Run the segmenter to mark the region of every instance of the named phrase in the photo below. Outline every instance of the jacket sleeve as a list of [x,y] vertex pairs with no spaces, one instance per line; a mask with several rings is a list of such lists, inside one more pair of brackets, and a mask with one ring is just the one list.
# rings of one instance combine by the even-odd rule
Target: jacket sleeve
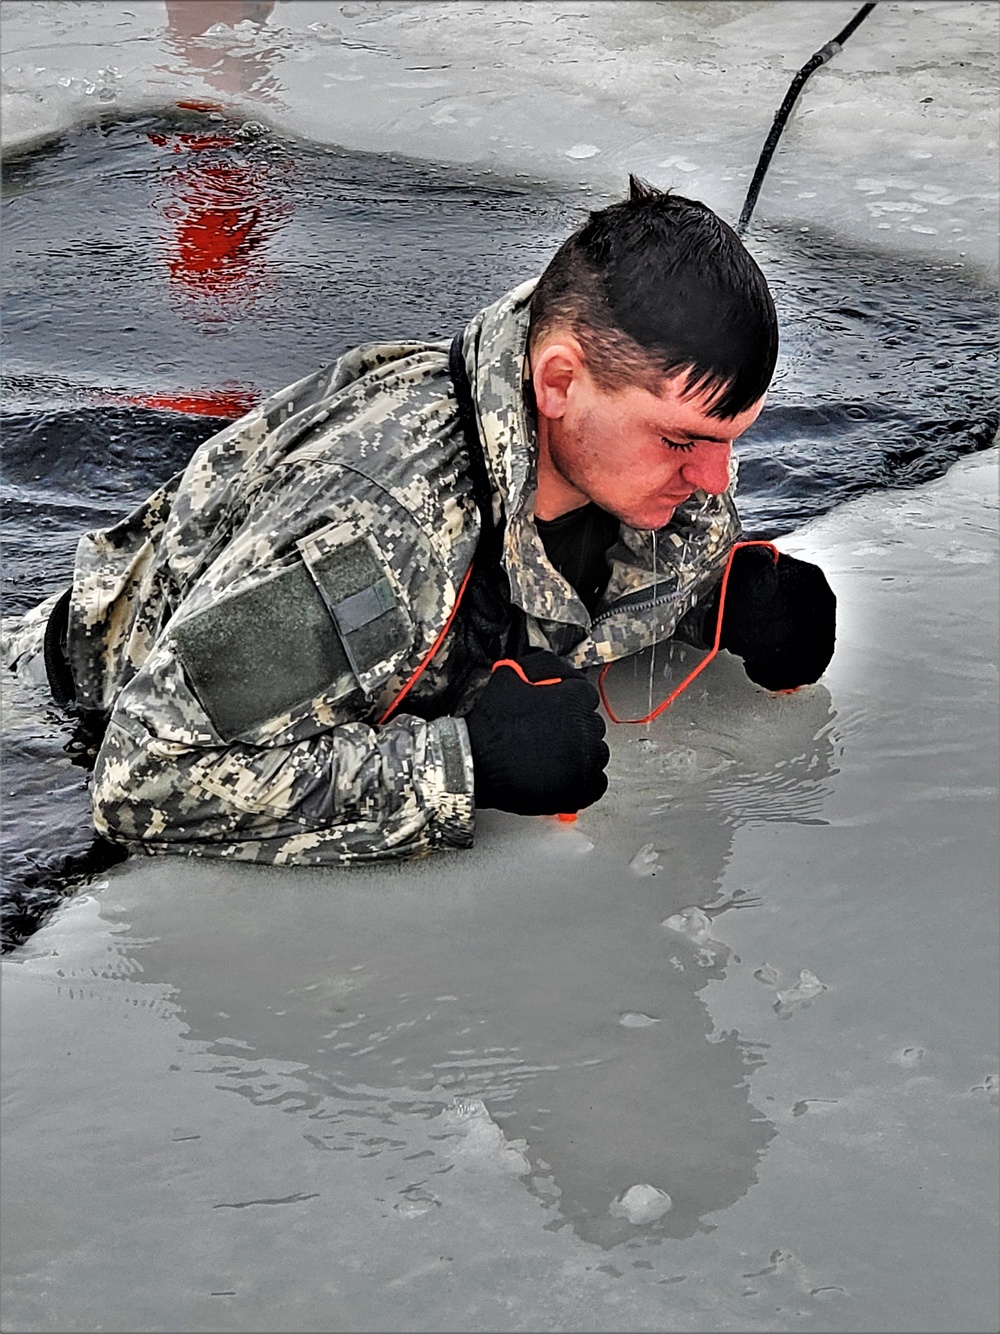
[[99,832],[151,852],[177,852],[263,862],[325,864],[419,856],[438,846],[466,847],[473,841],[473,765],[465,723],[457,717],[424,718],[401,712],[382,726],[379,721],[437,640],[475,546],[474,506],[461,484],[455,418],[440,348],[418,349],[413,356],[385,355],[386,366],[342,387],[343,365],[328,385],[307,386],[312,405],[218,440],[187,468],[159,550],[177,593],[148,655],[117,695],[95,769],[92,807]]
[[93,795],[95,825],[102,834],[153,852],[183,852],[266,862],[329,863],[420,855],[438,846],[468,846],[473,836],[473,771],[466,724],[454,716],[425,720],[403,712],[382,726],[378,721],[421,661],[454,598],[453,582],[405,517],[383,507],[380,545],[374,541],[372,515],[321,529],[295,544],[296,558],[275,559],[266,549],[244,578],[199,581],[162,632],[145,663],[118,695],[95,767]]
[[176,661],[158,650],[118,699],[96,763],[93,790],[94,821],[99,832],[116,841],[139,845],[147,852],[173,852],[274,863],[324,864],[417,856],[439,846],[470,846],[473,834],[472,765],[465,722],[450,716],[428,721],[403,713],[382,727],[363,721],[345,721],[283,744],[219,743],[206,719],[190,707]]

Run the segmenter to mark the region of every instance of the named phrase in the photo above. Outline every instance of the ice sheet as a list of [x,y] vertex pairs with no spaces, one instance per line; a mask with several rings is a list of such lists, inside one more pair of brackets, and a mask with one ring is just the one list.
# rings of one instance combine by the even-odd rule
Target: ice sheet
[[[248,116],[315,140],[574,183],[586,193],[620,195],[629,170],[701,198],[735,221],[772,119],[796,70],[843,26],[859,7],[853,3],[600,0],[509,0],[503,3],[298,0],[243,5],[241,22],[217,22],[200,35],[183,4],[93,0],[84,5],[4,0],[3,147],[22,145],[89,116],[201,97],[243,109]],[[853,241],[963,261],[996,275],[998,205],[997,6],[987,2],[883,0],[835,58],[812,76],[781,140],[758,205],[760,219],[828,228]]]
[[[486,814],[473,851],[352,874],[259,870],[169,859],[120,867],[3,963],[5,1329],[228,1329],[993,1330],[996,1320],[997,1063],[996,628],[992,616],[971,614],[996,598],[996,450],[959,463],[938,484],[855,501],[781,541],[784,548],[824,562],[842,605],[839,649],[824,683],[784,698],[761,693],[725,658],[651,727],[612,729],[611,792],[574,825]],[[640,658],[611,674],[616,698],[646,697],[649,664]],[[640,850],[659,855],[656,875],[634,872]]]

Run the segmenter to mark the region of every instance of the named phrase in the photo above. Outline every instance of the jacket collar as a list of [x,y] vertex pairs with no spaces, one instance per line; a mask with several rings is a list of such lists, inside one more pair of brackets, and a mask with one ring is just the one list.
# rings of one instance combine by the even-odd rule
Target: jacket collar
[[[463,349],[476,407],[480,437],[495,487],[494,518],[506,517],[504,563],[510,582],[512,599],[539,628],[535,643],[542,639],[581,666],[633,653],[668,636],[707,584],[714,583],[740,527],[731,493],[736,480],[736,463],[732,463],[730,491],[716,498],[700,492],[676,510],[670,523],[656,534],[621,524],[619,541],[609,554],[612,570],[609,586],[592,619],[573,588],[550,564],[533,521],[539,446],[526,352],[531,298],[537,279],[522,284],[476,315],[464,330]],[[565,641],[577,646],[571,651],[557,646]]]
[[538,448],[537,425],[528,365],[527,344],[531,297],[537,280],[533,279],[517,287],[476,316],[465,331],[464,348],[477,411],[479,433],[506,518],[504,538],[504,565],[510,581],[512,601],[533,618],[572,624],[586,631],[591,619],[573,588],[550,564],[533,521],[537,478]]

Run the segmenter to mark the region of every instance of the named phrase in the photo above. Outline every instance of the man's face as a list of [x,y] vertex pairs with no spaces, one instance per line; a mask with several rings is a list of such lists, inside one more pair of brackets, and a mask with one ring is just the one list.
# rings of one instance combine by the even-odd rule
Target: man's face
[[763,406],[763,398],[739,416],[723,420],[709,416],[705,395],[682,397],[683,375],[663,381],[657,394],[637,386],[613,393],[600,389],[582,362],[571,367],[557,355],[546,365],[536,365],[534,375],[539,411],[539,486],[536,511],[540,518],[551,518],[590,501],[637,529],[657,529],[669,522],[675,509],[699,490],[716,495],[728,488],[732,443],[755,421]]

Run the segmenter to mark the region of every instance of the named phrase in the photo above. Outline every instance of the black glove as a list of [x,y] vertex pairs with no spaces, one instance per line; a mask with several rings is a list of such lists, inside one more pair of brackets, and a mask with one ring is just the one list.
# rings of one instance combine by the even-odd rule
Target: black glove
[[769,690],[788,690],[817,681],[831,660],[834,651],[836,620],[836,598],[820,567],[780,552],[776,562],[772,550],[762,546],[750,546],[736,550],[728,578],[720,646],[742,658],[749,679]]
[[[578,670],[548,651],[535,651],[516,660],[528,680],[524,681],[512,666],[497,666],[466,719],[474,762],[476,804],[483,808],[495,808],[523,815],[572,813],[597,801],[607,789],[607,778],[603,771],[609,759],[603,718],[597,713],[599,693]],[[557,678],[556,684],[529,684]]]

